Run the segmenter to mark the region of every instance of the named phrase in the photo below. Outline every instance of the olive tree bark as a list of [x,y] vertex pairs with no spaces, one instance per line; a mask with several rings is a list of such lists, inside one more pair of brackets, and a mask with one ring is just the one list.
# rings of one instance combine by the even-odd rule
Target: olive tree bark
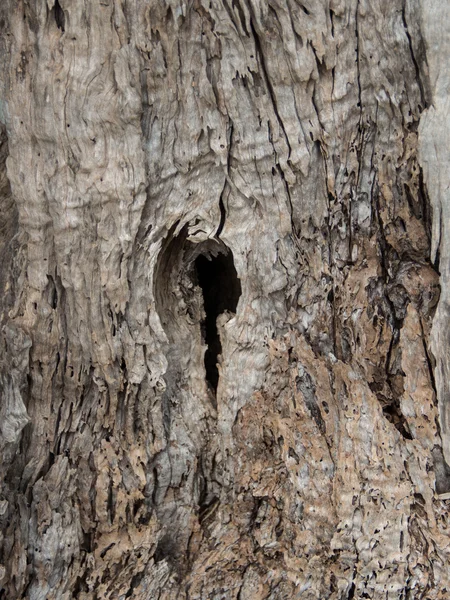
[[4,600],[176,599],[446,599],[450,592],[448,501],[450,489],[449,342],[450,281],[449,88],[449,4],[437,0],[2,0],[0,11],[0,388],[0,599]]

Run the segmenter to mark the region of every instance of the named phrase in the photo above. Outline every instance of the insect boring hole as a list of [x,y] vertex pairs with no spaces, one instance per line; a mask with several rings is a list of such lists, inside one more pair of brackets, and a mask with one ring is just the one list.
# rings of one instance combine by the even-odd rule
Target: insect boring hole
[[201,324],[203,339],[207,346],[204,361],[207,381],[216,393],[220,376],[217,365],[218,357],[222,352],[221,340],[217,327],[217,317],[226,311],[235,313],[241,293],[241,285],[235,267],[231,251],[226,251],[213,256],[200,254],[195,260],[195,268],[198,284],[202,290],[204,305],[205,318]]

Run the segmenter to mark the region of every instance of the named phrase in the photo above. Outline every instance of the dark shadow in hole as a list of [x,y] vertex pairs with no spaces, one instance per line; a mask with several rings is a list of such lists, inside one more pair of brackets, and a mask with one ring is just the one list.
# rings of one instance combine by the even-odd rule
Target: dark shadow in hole
[[205,362],[206,378],[215,392],[218,386],[219,374],[217,366],[217,359],[222,350],[220,338],[216,323],[217,317],[226,310],[235,313],[241,293],[241,284],[236,271],[231,251],[225,254],[221,253],[210,259],[203,255],[199,255],[195,261],[195,265],[198,282],[203,291],[204,307],[206,317],[202,324],[202,331],[207,348],[205,355]]
[[63,32],[65,31],[65,15],[63,10],[58,0],[55,0],[54,9],[54,14],[56,23],[58,28]]

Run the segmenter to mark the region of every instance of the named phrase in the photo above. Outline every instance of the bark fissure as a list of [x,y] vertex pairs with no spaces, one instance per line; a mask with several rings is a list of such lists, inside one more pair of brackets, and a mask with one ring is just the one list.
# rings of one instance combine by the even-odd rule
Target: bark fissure
[[416,81],[418,85],[420,90],[421,102],[421,111],[426,109],[428,106],[426,99],[425,89],[422,80],[422,75],[413,48],[411,36],[408,28],[408,24],[406,18],[406,4],[407,0],[404,0],[402,7],[402,20],[404,28],[405,33],[407,37],[411,58],[415,69]]
[[250,3],[249,10],[251,15],[250,20],[251,29],[256,51],[259,59],[259,64],[262,70],[265,84],[270,96],[272,106],[278,123],[283,133],[288,149],[288,154],[287,158],[288,160],[291,154],[291,149],[288,136],[286,132],[284,124],[278,110],[276,94],[272,84],[270,76],[268,72],[262,44],[254,23],[254,16],[252,13],[252,7]]

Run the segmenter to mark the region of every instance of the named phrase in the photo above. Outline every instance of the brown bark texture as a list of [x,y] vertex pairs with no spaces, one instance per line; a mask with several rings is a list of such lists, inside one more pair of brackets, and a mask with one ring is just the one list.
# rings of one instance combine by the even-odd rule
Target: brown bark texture
[[448,3],[429,0],[1,0],[0,15],[0,599],[61,600],[255,600],[448,599],[450,595],[448,501],[450,488],[449,339],[450,274],[449,63]]

